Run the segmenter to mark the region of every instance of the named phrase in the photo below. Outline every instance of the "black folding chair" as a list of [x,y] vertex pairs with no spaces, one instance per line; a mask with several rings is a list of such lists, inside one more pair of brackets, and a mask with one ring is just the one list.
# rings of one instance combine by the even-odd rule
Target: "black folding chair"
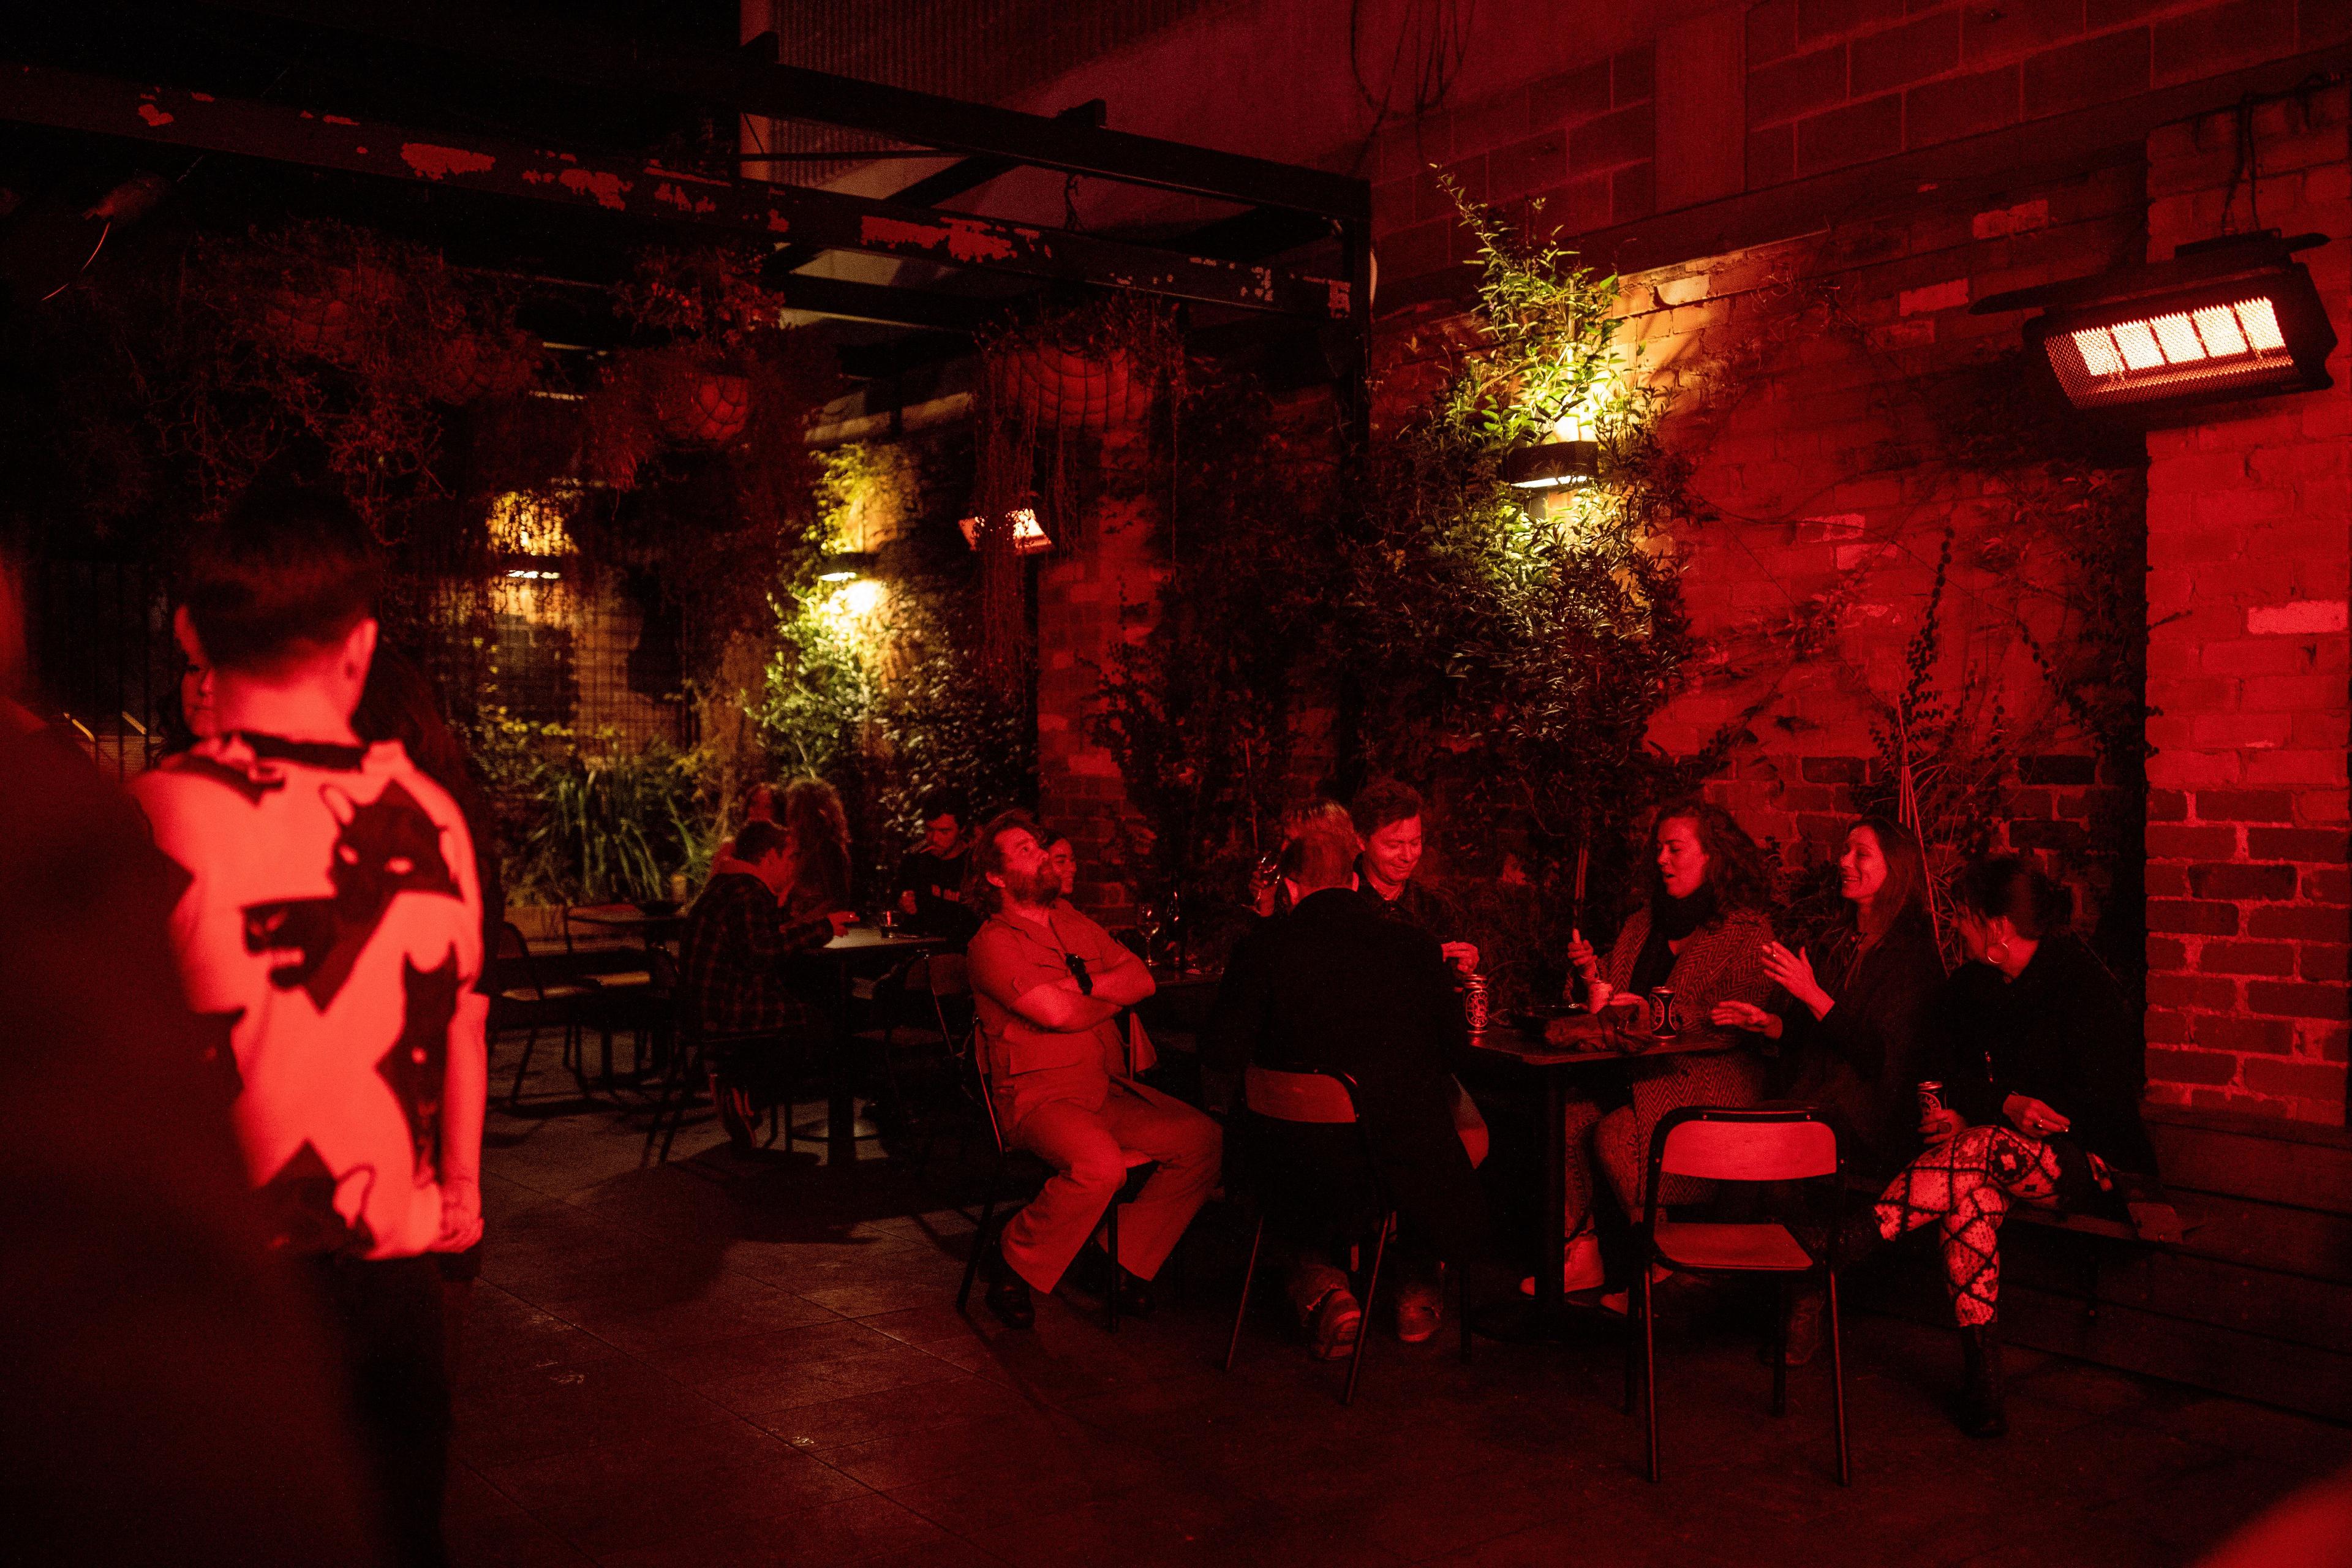
[[598,993],[593,985],[562,982],[547,984],[527,940],[514,923],[502,923],[493,961],[503,972],[499,976],[499,988],[492,997],[490,1026],[492,1034],[521,1026],[529,1030],[508,1097],[509,1111],[520,1109],[522,1087],[541,1028],[555,1024],[563,1029],[563,1060],[583,1096],[588,1091],[581,1055],[581,1032],[584,1013]]
[[[992,1242],[991,1227],[1010,1164],[1016,1156],[1033,1162],[1050,1177],[1053,1172],[1041,1158],[1006,1144],[987,1079],[979,1030],[974,1029],[969,1049],[972,1077],[998,1154],[988,1181],[985,1200],[956,1300],[958,1311],[965,1311],[982,1255]],[[1113,1269],[1106,1293],[1107,1331],[1117,1333],[1119,1322],[1118,1263],[1118,1210],[1135,1199],[1159,1165],[1153,1158],[1132,1151],[1122,1151],[1127,1171],[1125,1181],[1107,1208],[1099,1229]]]
[[[1654,1303],[1650,1278],[1654,1262],[1693,1275],[1779,1275],[1782,1280],[1774,1318],[1771,1414],[1780,1417],[1786,1409],[1785,1326],[1789,1280],[1801,1277],[1825,1289],[1839,1484],[1850,1485],[1834,1248],[1844,1196],[1841,1152],[1834,1130],[1812,1108],[1686,1108],[1671,1110],[1654,1129],[1648,1158],[1636,1291],[1648,1479],[1659,1480]],[[1666,1176],[1757,1184],[1829,1181],[1833,1210],[1820,1255],[1780,1222],[1720,1223],[1662,1220],[1659,1215],[1661,1182]],[[1628,1332],[1624,1409],[1632,1415],[1636,1371],[1636,1338]]]
[[[1379,1187],[1376,1165],[1357,1113],[1354,1081],[1343,1074],[1272,1069],[1252,1065],[1244,1071],[1244,1092],[1245,1113],[1270,1122],[1297,1126],[1352,1126],[1358,1130],[1366,1179],[1373,1183],[1379,1220],[1371,1244],[1370,1267],[1361,1275],[1363,1288],[1358,1298],[1363,1319],[1350,1360],[1342,1404],[1351,1405],[1358,1382],[1365,1342],[1370,1338],[1370,1319],[1387,1239],[1396,1223],[1396,1209],[1386,1193]],[[1259,1202],[1248,1261],[1223,1369],[1230,1371],[1235,1360],[1266,1226],[1263,1202]],[[1455,1262],[1461,1337],[1459,1356],[1465,1363],[1471,1359],[1472,1335],[1469,1314],[1468,1270]]]

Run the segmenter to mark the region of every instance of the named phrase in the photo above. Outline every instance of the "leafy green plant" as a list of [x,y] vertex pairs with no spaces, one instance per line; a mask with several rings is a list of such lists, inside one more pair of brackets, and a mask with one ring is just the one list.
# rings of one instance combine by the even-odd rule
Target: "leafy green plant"
[[711,845],[697,807],[698,782],[691,755],[658,742],[636,752],[604,755],[574,752],[542,770],[541,801],[544,815],[524,840],[524,852],[541,884],[561,889],[568,902],[592,903],[666,897],[669,875],[708,865]]

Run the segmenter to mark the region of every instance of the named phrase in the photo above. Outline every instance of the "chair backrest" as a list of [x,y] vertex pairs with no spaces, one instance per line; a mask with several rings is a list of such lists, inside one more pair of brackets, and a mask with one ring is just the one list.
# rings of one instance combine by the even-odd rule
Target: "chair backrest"
[[528,942],[517,925],[511,921],[503,921],[498,935],[494,957],[499,960],[514,959],[528,962],[530,956]]
[[935,998],[970,995],[971,988],[966,958],[962,953],[939,952],[918,961],[920,965],[920,981]]
[[977,1097],[986,1115],[997,1150],[1001,1156],[1005,1151],[1003,1131],[999,1121],[987,1071],[985,1031],[976,1024],[969,1037],[970,1062]]
[[1678,1110],[1661,1120],[1654,1136],[1652,1167],[1657,1174],[1736,1182],[1792,1181],[1837,1175],[1840,1163],[1835,1131],[1810,1108],[1784,1110],[1741,1110],[1694,1107]]
[[1348,1125],[1358,1120],[1351,1085],[1343,1078],[1330,1073],[1280,1070],[1252,1065],[1245,1069],[1244,1090],[1245,1106],[1251,1113],[1275,1121],[1303,1124]]

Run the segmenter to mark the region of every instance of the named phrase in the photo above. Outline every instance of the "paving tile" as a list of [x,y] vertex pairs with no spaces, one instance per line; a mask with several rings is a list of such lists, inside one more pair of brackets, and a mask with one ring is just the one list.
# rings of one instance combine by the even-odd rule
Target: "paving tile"
[[854,1321],[836,1317],[766,1332],[680,1344],[640,1352],[640,1358],[687,1386],[702,1386],[742,1375],[747,1370],[777,1365],[814,1365],[900,1349],[900,1342]]
[[694,1533],[788,1518],[825,1504],[868,1493],[860,1484],[746,1424],[732,1422],[596,1447],[561,1457],[484,1468],[492,1484],[567,1540],[595,1557]]
[[869,1563],[878,1557],[919,1553],[924,1561],[953,1562],[958,1550],[971,1551],[966,1543],[887,1498],[868,1495],[816,1506],[789,1516],[698,1531],[657,1543],[609,1552],[600,1559],[605,1568],[814,1568]]
[[469,1378],[454,1401],[453,1447],[457,1453],[483,1469],[732,1419],[726,1409],[639,1362],[622,1357],[572,1365],[536,1366],[496,1373],[485,1367]]

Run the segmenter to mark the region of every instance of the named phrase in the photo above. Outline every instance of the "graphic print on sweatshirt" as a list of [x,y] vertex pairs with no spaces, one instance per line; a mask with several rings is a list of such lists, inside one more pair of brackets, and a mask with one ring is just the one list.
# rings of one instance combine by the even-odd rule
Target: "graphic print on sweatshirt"
[[173,940],[191,1004],[227,1037],[220,1076],[233,1088],[232,1121],[277,1247],[295,1253],[341,1252],[381,1258],[426,1251],[440,1228],[439,1166],[450,1026],[483,962],[475,866],[464,823],[452,801],[391,742],[365,748],[304,745],[234,734],[210,740],[144,775],[132,786],[163,848],[190,879],[173,915]]

